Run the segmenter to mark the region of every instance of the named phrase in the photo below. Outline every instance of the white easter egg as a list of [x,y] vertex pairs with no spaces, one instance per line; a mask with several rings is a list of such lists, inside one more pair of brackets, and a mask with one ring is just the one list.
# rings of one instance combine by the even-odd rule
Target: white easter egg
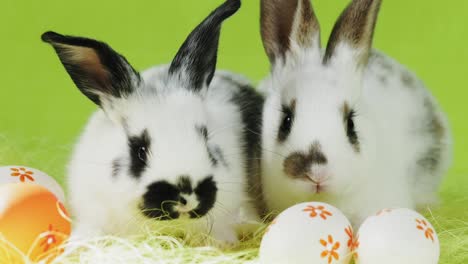
[[262,240],[259,253],[260,257],[260,263],[265,264],[283,264],[287,263],[302,264],[348,264],[351,258],[350,247],[353,243],[353,232],[349,220],[336,208],[328,204],[317,202],[308,202],[295,205],[287,209],[277,216],[268,228]]
[[366,219],[360,228],[358,234],[358,245],[356,257],[356,264],[373,264],[377,263],[382,264],[437,264],[439,259],[440,250],[439,241],[435,230],[428,220],[418,213],[409,209],[386,209]]
[[65,197],[63,189],[61,187],[52,177],[41,171],[36,169],[23,166],[5,166],[0,168],[0,184],[9,183],[32,183],[40,185],[46,188],[50,191],[61,201],[65,201]]

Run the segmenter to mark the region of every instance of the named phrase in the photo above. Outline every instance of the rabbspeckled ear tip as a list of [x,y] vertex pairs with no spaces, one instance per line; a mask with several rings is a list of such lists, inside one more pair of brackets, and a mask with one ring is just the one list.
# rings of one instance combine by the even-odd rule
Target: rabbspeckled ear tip
[[60,40],[64,38],[64,36],[52,31],[47,31],[41,35],[41,40],[47,43],[60,42]]
[[219,8],[223,10],[226,15],[231,15],[235,13],[241,6],[241,1],[239,0],[228,0]]

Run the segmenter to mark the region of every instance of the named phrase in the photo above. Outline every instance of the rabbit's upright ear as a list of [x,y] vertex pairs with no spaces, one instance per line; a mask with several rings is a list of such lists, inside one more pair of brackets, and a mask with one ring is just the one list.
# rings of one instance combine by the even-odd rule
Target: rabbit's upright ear
[[125,58],[116,52],[105,43],[86,38],[60,35],[54,32],[47,32],[42,35],[42,40],[52,45],[65,68],[80,91],[96,104],[102,107],[105,100],[111,101],[115,98],[121,98],[131,94],[140,81],[139,75],[130,65]]
[[309,0],[261,0],[261,33],[264,47],[272,65],[279,60],[284,60],[288,52],[292,51],[293,47],[296,46],[302,49],[307,49],[320,52],[320,27],[314,11]]
[[324,58],[324,64],[328,63],[335,58],[341,62],[349,62],[356,65],[359,69],[367,64],[372,46],[373,35],[379,11],[381,4],[381,0],[353,0],[341,15],[337,21],[331,34]]
[[205,86],[209,86],[214,74],[216,68],[218,44],[219,42],[221,25],[223,21],[235,13],[241,6],[240,0],[225,0],[227,1],[217,8],[194,29],[187,38],[179,50],[172,62],[169,69],[169,81],[175,82],[183,87],[194,91],[198,91]]

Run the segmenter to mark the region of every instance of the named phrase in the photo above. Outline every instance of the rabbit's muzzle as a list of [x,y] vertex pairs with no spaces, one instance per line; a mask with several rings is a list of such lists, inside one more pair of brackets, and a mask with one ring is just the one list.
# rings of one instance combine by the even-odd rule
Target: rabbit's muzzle
[[173,184],[166,181],[158,181],[149,185],[146,192],[143,196],[143,201],[140,207],[144,215],[155,220],[170,220],[177,219],[183,216],[191,218],[200,218],[206,215],[213,207],[216,201],[217,187],[211,175],[200,181],[194,186],[189,176],[182,176],[178,177],[177,183]]

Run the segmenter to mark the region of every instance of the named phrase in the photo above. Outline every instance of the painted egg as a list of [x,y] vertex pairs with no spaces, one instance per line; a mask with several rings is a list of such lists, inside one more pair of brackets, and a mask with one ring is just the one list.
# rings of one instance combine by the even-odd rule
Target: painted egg
[[0,250],[0,261],[3,259],[13,258],[18,255],[25,256],[33,261],[52,258],[61,252],[58,246],[62,244],[70,235],[71,225],[68,214],[63,205],[52,192],[40,185],[27,183],[12,183],[0,185],[0,248],[6,248],[10,250]]
[[33,183],[41,185],[45,187],[55,194],[60,201],[65,201],[65,197],[64,192],[60,185],[51,177],[45,173],[36,169],[26,167],[22,166],[7,166],[3,167],[0,167],[0,184],[7,183]]
[[358,234],[358,246],[355,257],[357,264],[393,264],[397,263],[402,264],[437,264],[439,259],[440,249],[438,237],[433,226],[423,216],[416,212],[409,209],[385,209],[373,216],[367,218],[360,228]]
[[295,205],[282,212],[271,224],[267,229],[260,246],[260,263],[265,264],[282,264],[286,263],[305,264],[348,264],[351,259],[350,249],[354,242],[353,235],[353,231],[349,221],[338,209],[328,204],[317,202],[308,202]]

